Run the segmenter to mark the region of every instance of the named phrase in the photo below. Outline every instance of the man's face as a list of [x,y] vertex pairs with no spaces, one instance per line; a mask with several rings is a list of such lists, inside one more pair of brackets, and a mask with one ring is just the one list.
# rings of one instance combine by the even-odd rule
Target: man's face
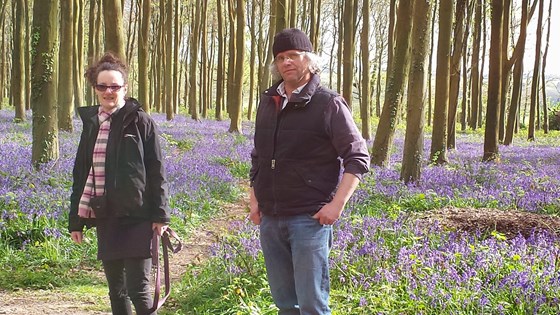
[[304,52],[296,50],[289,50],[277,54],[274,61],[281,76],[286,84],[292,86],[296,88],[304,84],[308,81],[310,77],[310,73],[308,65],[308,59],[304,57]]

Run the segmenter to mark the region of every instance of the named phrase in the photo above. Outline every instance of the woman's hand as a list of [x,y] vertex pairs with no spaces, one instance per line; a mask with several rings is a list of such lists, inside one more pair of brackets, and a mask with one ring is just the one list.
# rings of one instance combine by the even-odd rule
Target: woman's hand
[[82,243],[83,239],[83,232],[79,231],[72,231],[71,234],[71,238],[74,242],[78,244]]
[[167,230],[168,226],[167,224],[163,223],[159,223],[153,222],[152,225],[152,230],[157,232],[159,236],[163,236],[164,232]]

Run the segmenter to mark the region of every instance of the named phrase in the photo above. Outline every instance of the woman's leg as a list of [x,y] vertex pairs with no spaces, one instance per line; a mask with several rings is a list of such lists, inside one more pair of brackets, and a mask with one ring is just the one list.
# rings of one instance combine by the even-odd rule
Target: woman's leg
[[153,306],[153,302],[152,293],[150,289],[150,276],[152,264],[151,258],[147,259],[141,258],[124,259],[125,268],[127,276],[126,279],[126,285],[129,297],[135,308],[137,315],[144,315],[155,314],[154,312],[150,312],[150,310]]
[[102,261],[106,277],[108,284],[111,307],[113,315],[133,315],[125,283],[126,279],[123,260],[105,260]]

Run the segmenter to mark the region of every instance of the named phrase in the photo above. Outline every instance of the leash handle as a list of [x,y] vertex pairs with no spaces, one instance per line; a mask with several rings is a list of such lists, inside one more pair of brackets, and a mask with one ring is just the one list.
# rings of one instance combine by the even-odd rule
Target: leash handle
[[[152,266],[155,267],[155,283],[153,305],[149,312],[156,312],[164,303],[170,294],[171,290],[170,282],[169,261],[169,249],[174,253],[179,252],[182,248],[182,243],[179,237],[172,229],[168,227],[161,237],[155,230],[152,239]],[[164,296],[160,299],[161,295],[161,270],[159,258],[159,252],[160,242],[162,246],[164,268],[164,274],[165,292]],[[174,238],[177,242],[176,246],[172,245],[170,238]]]

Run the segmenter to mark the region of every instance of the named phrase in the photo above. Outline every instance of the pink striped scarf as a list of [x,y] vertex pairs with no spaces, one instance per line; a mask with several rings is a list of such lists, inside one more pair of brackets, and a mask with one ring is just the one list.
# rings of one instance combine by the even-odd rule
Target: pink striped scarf
[[105,170],[106,150],[110,127],[110,114],[100,110],[98,114],[100,125],[96,141],[94,146],[92,167],[89,172],[84,190],[79,202],[78,209],[78,216],[85,218],[96,218],[94,213],[89,205],[90,200],[92,196],[100,196],[104,194],[105,190]]

